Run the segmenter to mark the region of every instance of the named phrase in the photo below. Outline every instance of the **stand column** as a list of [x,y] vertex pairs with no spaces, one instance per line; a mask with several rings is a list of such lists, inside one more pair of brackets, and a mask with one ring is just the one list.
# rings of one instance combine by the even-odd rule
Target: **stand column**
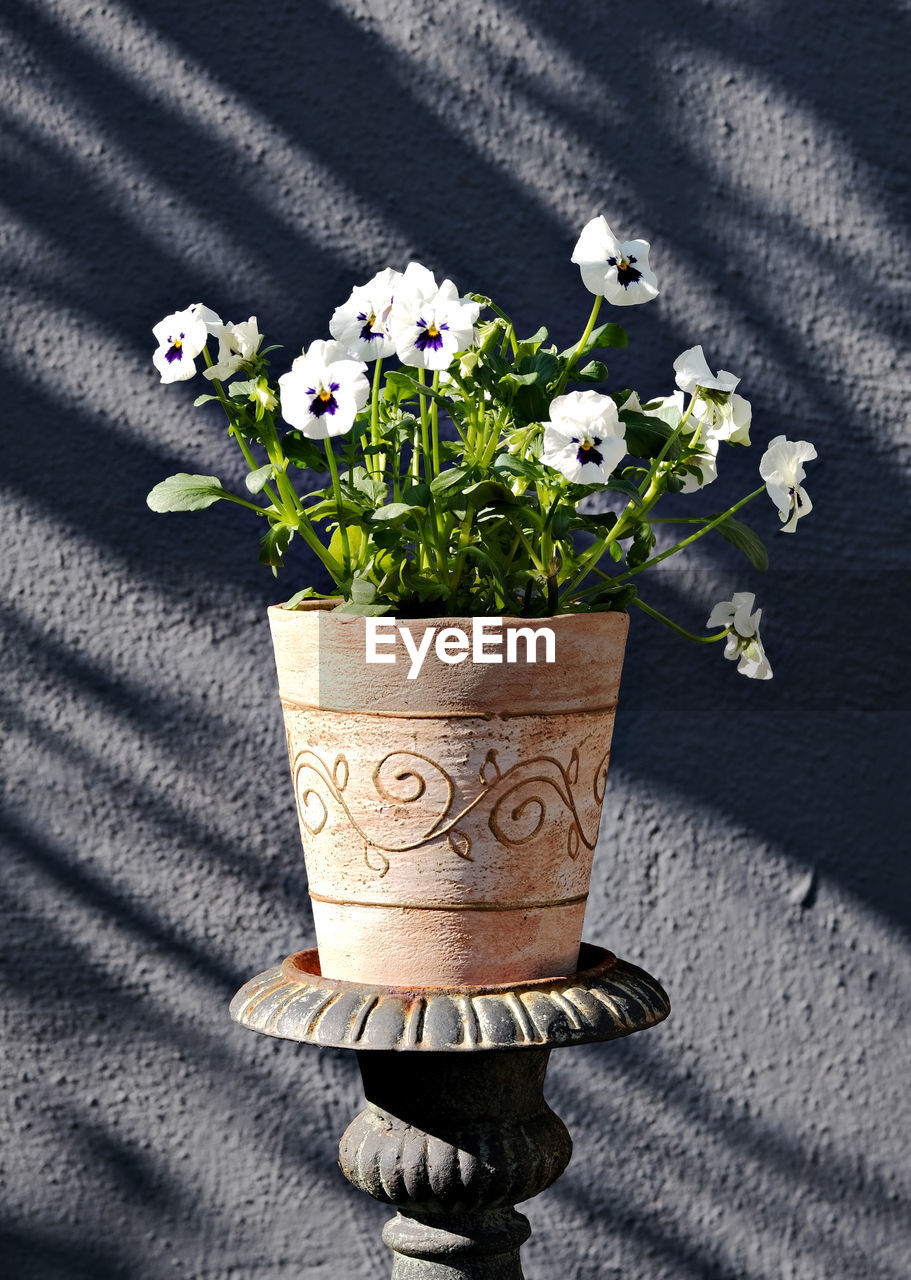
[[341,1170],[356,1187],[399,1210],[382,1232],[394,1255],[392,1280],[523,1280],[519,1249],[530,1233],[528,1220],[513,1207],[552,1185],[569,1162],[573,1144],[565,1127],[543,1099],[544,1078],[551,1049],[618,1038],[654,1025],[669,1014],[669,999],[654,978],[601,949],[583,944],[577,974],[502,987],[406,991],[362,985],[321,977],[316,950],[298,953],[247,983],[232,1001],[232,1017],[251,1030],[296,1041],[356,1050],[368,1104],[343,1134],[340,1147]]

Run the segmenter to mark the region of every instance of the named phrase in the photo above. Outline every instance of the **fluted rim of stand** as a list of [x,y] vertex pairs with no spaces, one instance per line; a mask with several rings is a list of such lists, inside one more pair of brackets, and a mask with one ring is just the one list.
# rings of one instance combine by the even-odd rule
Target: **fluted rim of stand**
[[427,988],[413,990],[360,984],[322,976],[316,948],[298,952],[247,982],[230,1002],[231,1017],[243,1027],[271,1036],[328,1047],[385,1051],[472,1051],[502,1049],[549,1048],[617,1039],[654,1025],[668,1016],[670,1005],[666,992],[652,975],[599,947],[582,943],[577,974],[490,987]]

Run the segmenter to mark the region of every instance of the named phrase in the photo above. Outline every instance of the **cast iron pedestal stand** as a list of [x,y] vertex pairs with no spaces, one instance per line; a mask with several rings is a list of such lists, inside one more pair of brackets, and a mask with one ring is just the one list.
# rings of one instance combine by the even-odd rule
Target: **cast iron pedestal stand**
[[619,1038],[661,1022],[670,1011],[669,999],[654,977],[599,948],[583,943],[576,975],[495,987],[430,988],[410,991],[363,985],[322,977],[316,949],[300,952],[245,984],[231,1003],[232,1018],[251,1030],[300,1042],[356,1050],[368,1105],[347,1128],[340,1145],[341,1170],[355,1186],[399,1210],[383,1230],[383,1240],[394,1251],[393,1280],[523,1280],[519,1249],[530,1233],[529,1221],[513,1207],[543,1190],[558,1178],[569,1162],[573,1144],[565,1126],[543,1099],[543,1083],[551,1049]]

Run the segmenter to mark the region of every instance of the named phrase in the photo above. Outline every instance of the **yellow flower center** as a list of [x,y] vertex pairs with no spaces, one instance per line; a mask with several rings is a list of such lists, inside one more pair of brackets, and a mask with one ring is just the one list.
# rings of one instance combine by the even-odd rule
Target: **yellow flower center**
[[332,392],[324,388],[320,390],[318,398],[324,402],[329,402],[332,398]]
[[440,331],[435,324],[431,324],[426,331],[428,338],[434,339],[438,337],[440,333]]

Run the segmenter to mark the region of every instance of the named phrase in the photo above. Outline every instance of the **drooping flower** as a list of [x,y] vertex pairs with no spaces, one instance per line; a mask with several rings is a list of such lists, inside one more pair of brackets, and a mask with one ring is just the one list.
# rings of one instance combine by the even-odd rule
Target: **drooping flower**
[[218,360],[216,364],[204,370],[203,375],[210,380],[214,379],[225,380],[237,373],[245,363],[254,357],[262,341],[262,337],[258,332],[257,317],[250,317],[248,321],[237,324],[230,322],[219,327],[216,335],[219,340]]
[[353,355],[367,362],[392,355],[395,350],[395,343],[389,328],[389,319],[394,298],[402,274],[387,267],[365,284],[354,288],[346,302],[335,309],[329,324],[330,334]]
[[693,407],[688,424],[693,426],[693,440],[702,443],[707,447],[714,443],[716,451],[719,442],[750,446],[751,403],[738,394],[703,390]]
[[677,385],[683,392],[690,393],[697,397],[690,414],[689,422],[692,426],[693,436],[707,445],[711,441],[724,441],[734,444],[750,445],[751,405],[745,398],[734,392],[741,379],[728,371],[719,370],[717,374],[711,373],[700,344],[682,353],[674,363]]
[[[707,440],[701,450],[685,458],[687,469],[681,468],[676,472],[683,484],[680,492],[687,493],[694,492],[717,480],[717,460],[718,445],[716,440]],[[679,424],[684,411],[683,392],[678,391],[664,397],[657,398],[642,405],[636,392],[632,392],[623,404],[624,409],[659,418],[673,429]],[[698,469],[698,473],[690,468]]]
[[755,598],[754,593],[734,593],[732,600],[720,602],[714,606],[705,625],[710,628],[719,627],[731,628],[726,640],[724,658],[738,661],[738,672],[750,678],[763,680],[772,678],[772,671],[759,635],[761,608],[751,613]]
[[162,383],[170,383],[191,378],[196,372],[195,361],[205,345],[208,336],[221,327],[221,320],[214,312],[199,302],[182,311],[170,314],[153,327],[153,334],[159,344],[152,357],[154,366],[160,373]]
[[604,296],[613,305],[634,305],[652,300],[658,293],[657,280],[648,263],[649,243],[643,240],[620,242],[611,230],[603,215],[598,215],[585,225],[574,248],[571,260],[580,266],[583,283],[591,293]]
[[794,532],[798,520],[813,510],[809,496],[801,483],[805,477],[803,462],[817,458],[817,452],[811,443],[805,441],[789,442],[783,434],[771,441],[759,464],[760,477],[766,482],[768,494],[778,509],[779,516],[784,523],[781,532]]
[[322,439],[347,433],[352,427],[357,414],[366,404],[370,394],[370,385],[365,375],[366,366],[362,361],[353,359],[343,346],[336,341],[319,339],[313,342],[305,353],[295,359],[290,370],[278,379],[283,419],[311,439]]
[[390,328],[398,357],[405,365],[436,370],[447,369],[456,354],[471,346],[475,339],[475,325],[481,305],[459,297],[455,284],[447,279],[438,287],[432,273],[420,264],[412,261],[408,266],[398,282],[389,320]]
[[278,407],[278,399],[271,390],[266,377],[262,376],[257,379],[248,397],[249,401],[253,403],[258,411],[271,411]]
[[699,388],[716,390],[726,393],[732,393],[741,379],[727,371],[720,369],[717,375],[712,374],[704,355],[701,345],[696,345],[682,353],[674,362],[677,386],[686,393],[695,393]]
[[541,460],[547,465],[562,473],[571,482],[581,484],[605,484],[626,452],[626,444],[616,405],[610,397],[591,390],[569,393],[555,398],[550,405],[550,419],[545,425]]

